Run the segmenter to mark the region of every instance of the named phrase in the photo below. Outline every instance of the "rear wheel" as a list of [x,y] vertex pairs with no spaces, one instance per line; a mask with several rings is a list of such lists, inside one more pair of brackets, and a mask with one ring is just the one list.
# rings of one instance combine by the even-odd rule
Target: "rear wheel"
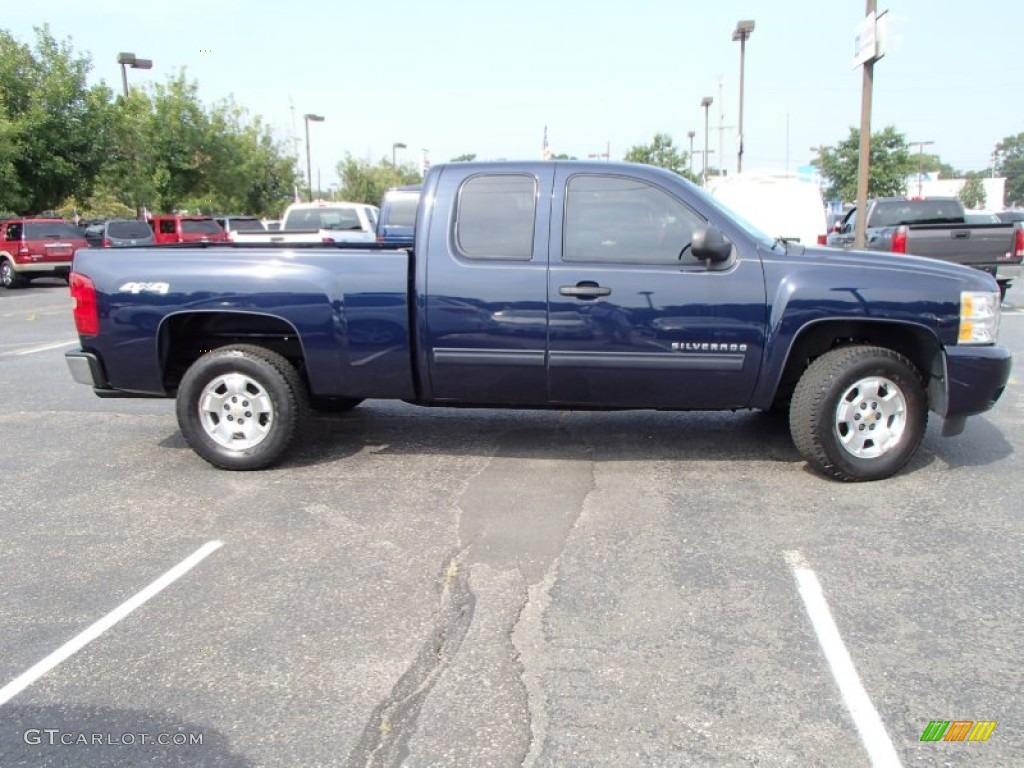
[[212,465],[231,470],[252,470],[265,468],[281,460],[306,419],[309,406],[306,390],[295,368],[281,355],[258,346],[238,345],[217,349],[199,358],[185,373],[178,391],[176,410],[180,429],[193,450]]
[[0,283],[6,289],[15,289],[21,287],[25,284],[25,280],[15,270],[12,263],[8,260],[4,259],[0,264]]
[[870,346],[853,346],[828,351],[809,366],[797,384],[790,412],[790,430],[797,449],[814,468],[827,475],[845,481],[866,481],[886,478],[900,470],[916,452],[924,435],[927,423],[927,400],[920,374],[907,358],[890,349]]

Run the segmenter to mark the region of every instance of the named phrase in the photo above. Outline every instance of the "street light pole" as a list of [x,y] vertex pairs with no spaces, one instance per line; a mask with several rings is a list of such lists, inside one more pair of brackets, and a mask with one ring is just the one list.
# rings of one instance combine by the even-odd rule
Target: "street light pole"
[[307,113],[304,115],[305,127],[306,149],[307,171],[307,181],[308,201],[312,203],[312,187],[311,164],[310,138],[309,125],[310,122],[323,122],[325,118],[321,115]]
[[696,133],[695,131],[691,130],[686,133],[689,139],[689,171],[692,177],[693,171],[693,156],[694,152],[693,147],[693,143]]
[[152,60],[138,58],[134,53],[126,52],[118,53],[117,62],[121,67],[122,73],[123,94],[126,99],[129,94],[126,70],[129,67],[136,69],[151,69],[153,64]]
[[923,147],[934,144],[934,141],[919,141],[915,142],[907,142],[908,146],[918,146],[919,150],[918,187],[918,197],[922,197],[923,193]]
[[744,113],[744,86],[745,64],[745,45],[755,26],[754,20],[740,20],[737,24],[732,36],[732,41],[739,41],[741,50],[740,59],[739,100],[738,134],[737,174],[742,172],[742,163],[744,148],[743,119]]
[[705,112],[705,121],[704,144],[702,182],[705,186],[708,178],[708,145],[709,113],[709,108],[713,102],[713,98],[709,96],[704,96],[701,101],[701,106]]
[[392,146],[392,166],[393,170],[397,170],[397,149],[407,149],[407,144],[400,142],[395,142]]

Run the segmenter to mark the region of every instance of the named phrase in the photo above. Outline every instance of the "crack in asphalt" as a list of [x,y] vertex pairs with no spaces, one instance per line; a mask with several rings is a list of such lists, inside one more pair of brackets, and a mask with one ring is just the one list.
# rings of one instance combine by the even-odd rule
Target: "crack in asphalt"
[[411,666],[396,683],[389,696],[374,709],[360,738],[344,764],[349,767],[381,768],[402,765],[408,754],[408,743],[415,730],[417,718],[427,696],[457,652],[471,624],[475,606],[475,598],[469,586],[468,575],[459,563],[465,554],[465,549],[449,558],[440,573],[441,592],[436,625]]

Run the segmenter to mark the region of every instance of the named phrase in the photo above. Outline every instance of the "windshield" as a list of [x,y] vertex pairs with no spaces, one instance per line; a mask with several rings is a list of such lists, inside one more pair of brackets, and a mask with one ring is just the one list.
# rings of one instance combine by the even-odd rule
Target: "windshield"
[[152,236],[152,231],[146,222],[139,220],[127,220],[123,221],[112,221],[108,223],[107,228],[108,236],[113,238],[134,239],[148,238]]
[[955,200],[899,200],[895,201],[879,201],[870,216],[869,227],[883,227],[898,226],[904,224],[953,222],[961,224],[964,220],[964,210],[962,204]]
[[261,223],[258,219],[249,219],[235,218],[228,220],[228,225],[231,230],[238,231],[263,231],[264,229]]
[[394,195],[388,201],[386,225],[412,227],[414,226],[419,199],[419,193],[403,193]]
[[83,235],[79,228],[68,222],[56,221],[52,222],[25,222],[25,240],[33,240],[81,239]]
[[305,230],[316,229],[339,230],[362,230],[362,225],[356,210],[349,208],[326,208],[302,209],[290,211],[284,223],[283,230]]
[[181,219],[181,232],[184,234],[216,234],[224,232],[218,223],[212,219]]

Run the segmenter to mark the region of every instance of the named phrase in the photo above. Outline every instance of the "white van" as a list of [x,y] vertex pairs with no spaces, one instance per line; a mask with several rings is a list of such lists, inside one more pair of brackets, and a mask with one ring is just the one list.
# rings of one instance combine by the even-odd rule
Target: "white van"
[[814,184],[792,176],[769,174],[745,173],[740,175],[709,178],[707,190],[726,207],[734,211],[766,234],[809,246],[824,245],[827,232],[827,225],[824,202],[819,188]]

